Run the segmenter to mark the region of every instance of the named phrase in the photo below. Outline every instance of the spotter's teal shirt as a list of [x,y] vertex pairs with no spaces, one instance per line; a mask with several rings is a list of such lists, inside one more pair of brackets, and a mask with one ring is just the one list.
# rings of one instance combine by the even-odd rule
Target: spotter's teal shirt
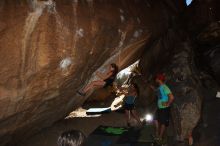
[[160,109],[167,108],[167,106],[163,106],[162,103],[170,101],[169,100],[169,96],[168,95],[172,93],[167,85],[163,84],[164,85],[160,85],[157,90],[156,93],[157,91],[158,103],[158,108]]

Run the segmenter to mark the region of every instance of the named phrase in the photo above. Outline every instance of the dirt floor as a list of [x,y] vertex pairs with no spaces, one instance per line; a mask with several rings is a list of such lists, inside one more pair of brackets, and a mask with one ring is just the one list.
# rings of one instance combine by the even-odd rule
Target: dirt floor
[[[77,109],[77,110],[72,112],[67,118],[56,123],[51,127],[43,130],[39,133],[33,136],[26,141],[18,145],[21,146],[57,146],[57,140],[60,134],[65,131],[72,130],[79,130],[81,131],[87,136],[94,131],[97,127],[101,125],[106,126],[124,127],[128,125],[127,124],[126,118],[124,113],[118,112],[113,112],[100,115],[95,117],[96,116],[89,117],[86,113],[86,109],[90,108],[99,107],[97,108],[109,107],[110,105],[111,109],[113,105],[117,105],[120,100],[120,98],[115,100],[114,101],[113,103],[111,99],[110,101],[106,103],[97,103],[86,105],[82,108]],[[146,114],[146,110],[143,110],[143,108],[139,109],[137,109],[138,113],[140,117],[142,121],[145,114]],[[135,126],[135,121],[134,118],[131,122],[132,125]],[[153,110],[149,110],[147,111],[153,113]]]
[[[112,106],[119,102],[115,99],[113,103],[111,99],[108,103],[97,103],[86,105],[84,107],[72,112],[67,118],[56,123],[51,127],[43,130],[39,133],[33,136],[26,141],[18,145],[21,146],[57,146],[57,141],[58,137],[62,132],[74,129],[81,131],[87,136],[94,131],[97,127],[101,125],[108,126],[123,127],[127,124],[125,116],[123,113],[113,112],[97,116],[89,117],[86,113],[86,109],[93,107],[99,107],[99,108]],[[205,107],[204,111],[205,111],[202,124],[200,124],[199,128],[196,128],[194,136],[195,140],[195,146],[206,146],[212,144],[209,146],[219,146],[219,136],[220,138],[219,130],[216,130],[216,128],[219,129],[219,124],[220,118],[219,117],[218,107],[220,103],[220,100],[214,99],[213,101],[209,101]],[[167,135],[171,137],[173,136],[172,125],[172,121],[167,131]],[[140,117],[144,117],[147,111],[142,109],[137,109]],[[185,146],[188,144],[172,142],[172,146]],[[204,134],[197,134],[198,130],[199,132]],[[155,110],[149,110],[151,113]]]
[[124,115],[125,114],[113,112],[108,114],[103,114],[102,116],[98,117],[85,117],[75,118],[70,116],[68,119],[65,119],[55,124],[50,128],[46,129],[29,139],[28,140],[27,142],[21,144],[20,146],[54,146],[58,145],[56,144],[58,137],[62,132],[73,129],[80,130],[87,136],[100,125],[113,126],[124,126],[127,124],[126,123]]

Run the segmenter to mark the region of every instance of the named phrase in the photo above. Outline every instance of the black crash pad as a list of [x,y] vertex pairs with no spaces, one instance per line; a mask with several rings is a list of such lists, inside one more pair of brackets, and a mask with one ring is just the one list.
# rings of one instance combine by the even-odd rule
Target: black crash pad
[[152,135],[154,131],[152,130],[154,129],[153,125],[146,125],[140,128],[132,128],[120,127],[100,126],[93,131],[88,137],[85,141],[84,145],[82,146],[152,146],[153,144],[153,139]]

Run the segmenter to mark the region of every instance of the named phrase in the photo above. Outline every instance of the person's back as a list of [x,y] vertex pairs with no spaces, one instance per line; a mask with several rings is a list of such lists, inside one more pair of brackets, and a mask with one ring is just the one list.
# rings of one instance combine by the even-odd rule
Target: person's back
[[80,131],[72,130],[71,131],[67,131],[61,134],[59,137],[57,142],[58,146],[82,146],[82,142],[83,143],[85,139],[85,135]]
[[135,100],[136,96],[137,98],[137,93],[136,88],[132,87],[134,86],[132,84],[130,88],[129,86],[128,93],[125,98],[125,103],[128,104],[134,104]]
[[161,108],[166,108],[169,107],[162,104],[163,103],[170,101],[169,100],[169,99],[168,95],[172,93],[171,92],[169,88],[166,84],[163,84],[159,86],[157,90],[158,102],[158,108],[163,109]]

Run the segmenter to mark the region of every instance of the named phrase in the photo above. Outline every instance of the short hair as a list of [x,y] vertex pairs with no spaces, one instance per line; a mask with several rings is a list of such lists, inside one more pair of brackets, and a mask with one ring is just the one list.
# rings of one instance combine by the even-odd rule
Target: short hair
[[85,135],[80,131],[75,130],[71,130],[69,131],[63,132],[59,137],[57,142],[58,146],[81,146],[85,139]]

